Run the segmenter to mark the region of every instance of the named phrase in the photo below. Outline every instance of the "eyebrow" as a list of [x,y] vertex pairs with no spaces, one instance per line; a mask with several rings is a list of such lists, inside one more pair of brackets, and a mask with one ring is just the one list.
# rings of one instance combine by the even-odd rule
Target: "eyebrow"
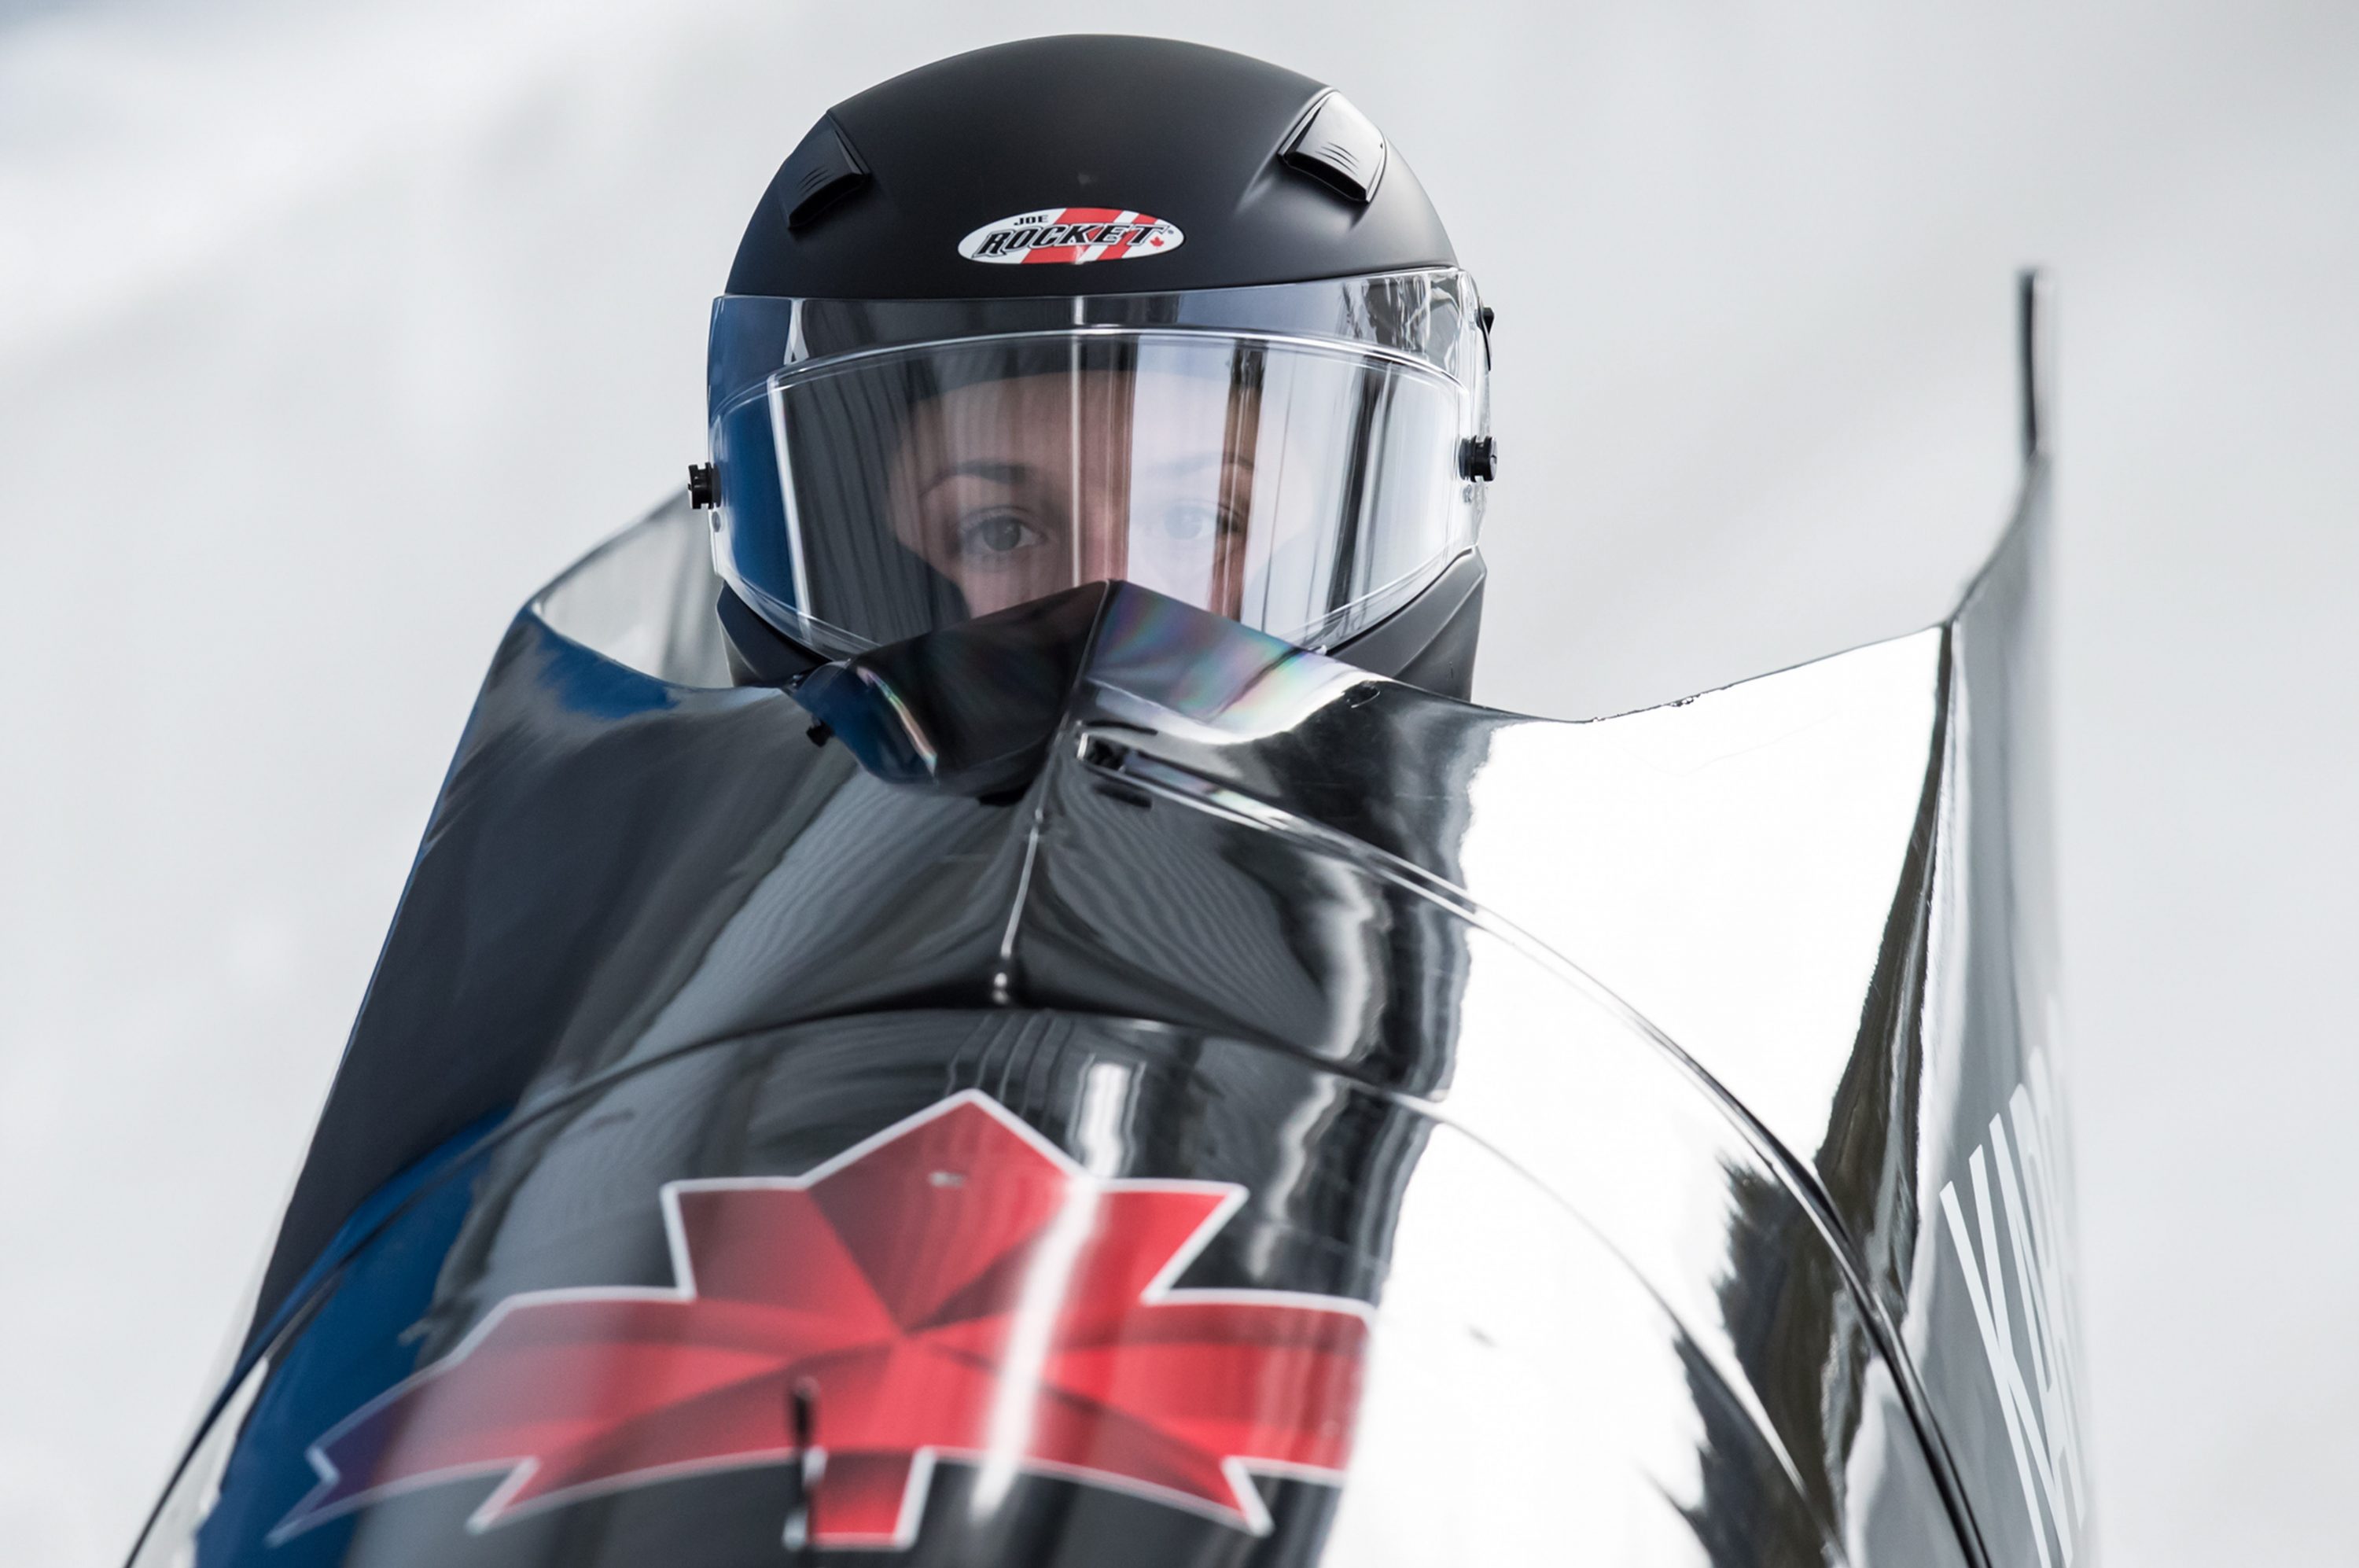
[[[1020,484],[1035,473],[1038,465],[977,458],[962,461],[930,476],[918,493],[922,496],[956,477],[976,477],[1008,485]],[[1235,468],[1251,471],[1255,465],[1252,456],[1244,453],[1206,452],[1199,454],[1169,460],[1156,466],[1167,472],[1211,467]]]
[[1249,453],[1229,451],[1212,451],[1208,449],[1193,454],[1168,459],[1157,464],[1158,468],[1167,472],[1214,467],[1251,470],[1256,466],[1254,457]]
[[929,479],[919,493],[923,495],[951,479],[959,477],[978,477],[1002,484],[1012,485],[1019,483],[1034,472],[1034,465],[983,459],[969,459],[940,471]]

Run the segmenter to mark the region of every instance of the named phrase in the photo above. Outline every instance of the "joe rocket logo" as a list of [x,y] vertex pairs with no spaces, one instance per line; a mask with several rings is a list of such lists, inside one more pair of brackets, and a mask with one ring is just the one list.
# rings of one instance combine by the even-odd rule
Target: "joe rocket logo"
[[987,1096],[968,1091],[891,1127],[796,1178],[674,1181],[659,1192],[676,1285],[547,1290],[506,1298],[453,1350],[326,1432],[308,1450],[320,1481],[271,1534],[278,1541],[389,1494],[473,1476],[501,1478],[468,1522],[478,1532],[529,1512],[673,1477],[763,1465],[799,1465],[803,1485],[785,1540],[821,1548],[906,1548],[915,1541],[936,1464],[974,1465],[985,1478],[1029,1471],[1145,1497],[1258,1535],[1273,1528],[1254,1472],[1334,1485],[1347,1464],[1372,1309],[1350,1299],[1268,1290],[1177,1289],[1175,1281],[1246,1197],[1233,1182],[1095,1177]]
[[1182,245],[1185,236],[1175,224],[1133,211],[1099,208],[1071,207],[1036,211],[1001,219],[973,231],[959,244],[960,254],[968,259],[995,265],[1029,264],[1073,264],[1129,259],[1168,253]]

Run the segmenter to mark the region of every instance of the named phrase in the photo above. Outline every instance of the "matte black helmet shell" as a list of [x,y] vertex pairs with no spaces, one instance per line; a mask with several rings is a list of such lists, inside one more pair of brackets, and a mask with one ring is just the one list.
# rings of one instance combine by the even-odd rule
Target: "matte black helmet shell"
[[[1115,36],[1065,36],[996,45],[921,67],[852,97],[827,113],[780,169],[748,225],[727,282],[729,294],[864,299],[955,299],[1167,291],[1271,284],[1456,265],[1440,219],[1400,154],[1333,90],[1307,77],[1233,52],[1172,40]],[[1070,207],[1105,208],[1157,217],[1180,230],[1182,242],[1165,252],[1082,265],[995,267],[962,255],[965,236],[1009,216]]]

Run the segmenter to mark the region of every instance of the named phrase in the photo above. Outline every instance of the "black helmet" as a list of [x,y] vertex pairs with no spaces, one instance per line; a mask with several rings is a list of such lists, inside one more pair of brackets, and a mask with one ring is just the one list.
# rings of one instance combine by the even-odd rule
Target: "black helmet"
[[1487,319],[1422,188],[1374,125],[1341,94],[1301,76],[1223,50],[1150,38],[1080,36],[1023,41],[967,53],[895,78],[830,110],[787,160],[754,214],[712,318],[708,375],[713,469],[698,476],[714,517],[723,615],[744,666],[758,673],[858,652],[1102,579],[1124,578],[1368,668],[1462,695],[1470,680],[1483,575],[1474,543],[1494,459],[1487,410]]

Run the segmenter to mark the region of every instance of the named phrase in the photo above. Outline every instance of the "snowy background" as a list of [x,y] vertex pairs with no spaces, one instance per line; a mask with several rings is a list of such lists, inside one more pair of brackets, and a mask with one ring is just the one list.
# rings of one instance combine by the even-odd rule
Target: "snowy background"
[[1505,470],[1486,541],[1495,571],[1480,696],[1571,717],[1681,694],[1934,620],[1999,527],[2013,481],[2010,272],[2045,260],[2060,280],[2060,860],[2100,1539],[2115,1564],[2349,1563],[2359,1438],[2359,1229],[2344,1183],[2359,1057],[2344,997],[2359,935],[2352,597],[2359,586],[2359,5],[2279,3],[1735,6],[1685,0],[1270,5],[1266,0],[804,4],[0,0],[0,653],[16,674],[0,726],[0,1557],[58,1568],[119,1562],[167,1473],[275,1219],[482,668],[514,606],[584,547],[663,495],[701,450],[702,326],[746,214],[777,163],[830,102],[940,53],[1030,32],[1164,32],[1256,52],[1344,87],[1417,169],[1500,313],[1497,406]]

